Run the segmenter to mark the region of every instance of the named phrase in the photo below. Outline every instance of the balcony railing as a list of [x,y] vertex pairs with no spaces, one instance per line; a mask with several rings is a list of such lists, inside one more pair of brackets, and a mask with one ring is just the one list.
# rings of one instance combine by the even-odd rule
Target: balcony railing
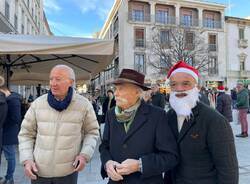
[[151,20],[151,15],[149,14],[141,14],[134,12],[129,12],[128,16],[128,20],[130,21],[137,22],[150,22]]
[[249,76],[247,71],[245,70],[241,70],[239,71],[240,77],[244,77],[244,78]]
[[211,20],[203,19],[203,27],[208,28],[217,29],[221,29],[222,27],[222,22],[220,21],[215,21]]
[[176,17],[174,16],[163,16],[160,14],[156,14],[155,17],[155,22],[160,24],[169,25],[175,25],[176,23]]
[[238,42],[238,47],[241,48],[247,48],[248,46],[248,40],[246,39],[239,39]]
[[217,45],[215,44],[210,44],[208,45],[209,51],[215,52],[216,50],[217,52]]
[[135,47],[145,48],[143,47],[145,47],[145,43],[144,39],[136,39],[135,42]]
[[187,27],[198,27],[199,25],[199,20],[197,19],[193,19],[195,18],[188,19],[185,17],[181,17],[180,22],[181,25]]

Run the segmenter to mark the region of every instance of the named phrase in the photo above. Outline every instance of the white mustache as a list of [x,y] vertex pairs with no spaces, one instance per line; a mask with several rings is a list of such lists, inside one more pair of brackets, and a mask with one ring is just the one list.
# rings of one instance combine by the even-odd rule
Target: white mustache
[[114,98],[117,100],[115,101],[121,101],[119,102],[127,103],[128,102],[127,99],[118,97]]

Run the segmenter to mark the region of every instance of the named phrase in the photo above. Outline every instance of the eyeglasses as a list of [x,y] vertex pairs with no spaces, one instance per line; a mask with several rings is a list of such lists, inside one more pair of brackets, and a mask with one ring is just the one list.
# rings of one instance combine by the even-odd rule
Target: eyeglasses
[[169,84],[171,88],[178,88],[176,87],[180,86],[184,88],[189,88],[194,86],[196,85],[192,82],[188,81],[183,81],[185,82],[178,82],[180,83],[174,82],[170,82]]

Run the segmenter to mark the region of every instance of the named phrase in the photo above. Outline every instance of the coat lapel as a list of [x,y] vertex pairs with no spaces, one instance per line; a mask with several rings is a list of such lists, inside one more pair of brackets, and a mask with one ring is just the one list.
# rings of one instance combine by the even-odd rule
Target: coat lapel
[[141,125],[142,127],[143,125],[147,119],[146,114],[148,113],[149,109],[149,107],[142,101],[140,106],[137,112],[133,122],[132,123],[125,137],[124,138],[123,142],[124,142],[128,139],[139,129],[140,129]]
[[172,109],[171,108],[168,112],[168,119],[170,128],[171,128],[174,135],[177,141],[179,135],[177,123],[177,116],[174,110]]
[[189,120],[187,121],[186,119],[184,122],[180,132],[179,135],[177,142],[179,143],[184,137],[189,130],[196,122],[196,118],[198,114],[198,103],[192,110],[192,114]]

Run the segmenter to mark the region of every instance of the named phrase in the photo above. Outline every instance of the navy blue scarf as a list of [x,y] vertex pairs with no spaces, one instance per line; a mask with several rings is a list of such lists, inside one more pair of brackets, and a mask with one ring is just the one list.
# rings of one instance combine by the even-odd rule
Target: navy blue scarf
[[50,89],[48,93],[48,97],[47,99],[50,106],[56,110],[61,112],[62,111],[66,109],[67,109],[67,108],[69,105],[72,99],[73,94],[73,90],[71,86],[68,91],[68,93],[66,97],[65,96],[64,100],[60,101],[57,100],[52,93]]

